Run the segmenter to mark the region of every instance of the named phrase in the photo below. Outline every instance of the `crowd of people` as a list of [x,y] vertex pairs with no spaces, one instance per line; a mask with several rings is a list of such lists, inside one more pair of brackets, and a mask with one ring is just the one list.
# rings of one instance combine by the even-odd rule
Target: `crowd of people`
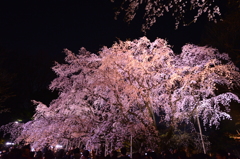
[[190,157],[187,156],[185,151],[181,150],[168,151],[162,151],[161,153],[157,153],[152,151],[148,151],[142,154],[140,153],[133,153],[131,157],[127,154],[127,149],[124,147],[120,149],[120,152],[116,151],[115,150],[110,152],[109,154],[105,156],[104,153],[99,153],[97,154],[93,151],[89,152],[88,150],[85,150],[77,148],[71,148],[73,149],[67,151],[63,149],[58,149],[54,151],[48,147],[43,148],[42,150],[32,151],[30,145],[26,145],[21,148],[13,147],[6,148],[1,151],[0,159],[240,159],[235,156],[230,154],[225,151],[221,150],[218,151],[212,156],[205,154],[202,153],[193,155]]

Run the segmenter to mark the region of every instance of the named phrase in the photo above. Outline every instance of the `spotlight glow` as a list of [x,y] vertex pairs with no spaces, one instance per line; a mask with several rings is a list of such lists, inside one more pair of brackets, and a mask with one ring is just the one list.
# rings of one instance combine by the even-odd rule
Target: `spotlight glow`
[[57,145],[56,144],[55,148],[59,149],[64,147],[61,145]]

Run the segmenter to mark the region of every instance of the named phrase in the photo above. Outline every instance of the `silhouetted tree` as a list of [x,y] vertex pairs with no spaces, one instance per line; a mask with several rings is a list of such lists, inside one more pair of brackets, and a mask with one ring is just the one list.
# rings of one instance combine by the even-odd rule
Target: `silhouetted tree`
[[239,67],[240,67],[240,44],[239,46],[240,38],[240,9],[240,1],[230,0],[229,0],[226,6],[226,11],[223,16],[223,21],[216,23],[218,24],[209,23],[205,26],[205,30],[201,38],[201,45],[208,45],[219,49],[219,51],[223,52],[227,52],[232,59],[233,62]]

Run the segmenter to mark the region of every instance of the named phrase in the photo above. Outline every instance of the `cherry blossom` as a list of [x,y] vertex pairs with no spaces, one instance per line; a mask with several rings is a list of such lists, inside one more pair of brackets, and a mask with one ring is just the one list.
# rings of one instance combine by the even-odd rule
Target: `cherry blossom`
[[[126,21],[129,22],[133,20],[136,15],[138,10],[141,6],[145,6],[145,11],[144,18],[146,21],[144,25],[143,23],[142,30],[144,32],[146,32],[146,30],[149,30],[151,26],[155,23],[158,17],[161,17],[165,15],[169,12],[175,19],[175,26],[177,29],[181,22],[183,25],[187,25],[193,22],[196,22],[200,16],[207,15],[209,21],[212,21],[217,22],[217,20],[221,15],[220,9],[215,0],[170,0],[166,1],[162,0],[123,0],[122,4],[120,8],[116,13],[116,16],[118,16],[122,10],[126,12]],[[186,18],[184,17],[189,17],[189,15],[192,15],[192,21],[186,22]],[[111,0],[113,2],[117,0]]]
[[231,91],[240,86],[240,74],[238,69],[231,61],[227,54],[221,53],[216,49],[204,46],[198,46],[191,44],[187,44],[183,46],[181,55],[175,54],[165,40],[157,38],[153,43],[145,37],[131,41],[120,41],[113,44],[112,47],[104,47],[96,54],[91,53],[82,47],[77,55],[66,49],[66,54],[65,63],[62,64],[56,63],[52,69],[57,74],[57,78],[53,80],[49,88],[53,90],[59,91],[59,97],[51,102],[49,107],[40,102],[34,101],[37,106],[33,120],[22,125],[20,129],[12,131],[10,127],[2,128],[8,132],[16,132],[13,137],[17,143],[23,141],[31,144],[35,147],[40,147],[47,143],[54,145],[61,143],[67,147],[70,144],[84,144],[90,148],[98,148],[104,142],[115,147],[121,147],[123,142],[129,140],[131,135],[135,143],[140,141],[151,148],[156,148],[161,140],[161,131],[158,127],[162,125],[178,130],[183,122],[190,126],[191,131],[198,132],[193,126],[196,119],[200,119],[203,126],[215,128],[219,126],[221,120],[227,119],[231,119],[230,112],[231,101],[240,102],[239,98]]

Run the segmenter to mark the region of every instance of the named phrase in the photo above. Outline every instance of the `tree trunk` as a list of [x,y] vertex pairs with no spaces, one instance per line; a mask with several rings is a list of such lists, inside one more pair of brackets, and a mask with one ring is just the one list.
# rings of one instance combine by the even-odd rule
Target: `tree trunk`
[[130,158],[132,158],[132,143],[133,145],[132,140],[132,136],[131,134],[130,141]]
[[203,151],[205,155],[206,153],[206,151],[203,138],[202,135],[202,131],[199,119],[198,115],[197,117],[197,121],[199,129],[201,139],[202,143]]

